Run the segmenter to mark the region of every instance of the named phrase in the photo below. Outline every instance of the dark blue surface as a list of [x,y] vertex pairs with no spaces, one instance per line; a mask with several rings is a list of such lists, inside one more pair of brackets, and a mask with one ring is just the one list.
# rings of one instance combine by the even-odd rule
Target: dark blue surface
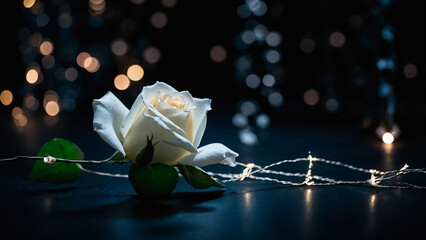
[[[32,162],[6,162],[0,164],[0,239],[28,238],[43,239],[74,239],[78,238],[111,239],[269,239],[374,239],[396,238],[403,239],[426,239],[426,191],[418,190],[383,189],[349,186],[325,187],[286,187],[278,184],[249,180],[227,184],[226,192],[216,188],[197,192],[181,178],[174,193],[165,200],[151,201],[138,198],[127,179],[119,179],[90,175],[84,175],[74,183],[65,185],[55,185],[33,182],[24,179],[31,168]],[[223,116],[213,111],[209,116],[207,128],[202,144],[220,142],[241,154],[237,161],[265,165],[281,160],[307,156],[309,150],[315,156],[343,162],[361,167],[388,170],[402,167],[406,163],[413,167],[425,167],[424,147],[426,142],[420,136],[400,139],[391,149],[386,149],[375,137],[362,133],[356,122],[337,123],[320,123],[293,121],[274,122],[270,129],[259,132],[261,144],[251,147],[241,145],[238,140],[237,132],[230,124],[230,115]],[[44,142],[54,137],[66,138],[80,146],[88,159],[104,159],[114,151],[92,131],[91,116],[75,116],[61,117],[54,126],[48,127],[36,120],[30,122],[27,128],[21,129],[16,127],[3,116],[1,120],[1,158],[21,154],[34,155]],[[329,167],[317,162],[313,168],[314,174],[327,176],[337,179],[367,179],[369,174],[355,173],[336,167]],[[101,166],[85,165],[89,169],[122,173],[126,174],[130,166],[126,164]],[[296,172],[306,172],[306,164],[298,163],[278,168],[283,171]],[[224,172],[241,172],[242,168],[234,169],[223,166],[212,166],[204,170]],[[401,178],[405,181],[413,181],[424,186],[424,176],[414,175]]]

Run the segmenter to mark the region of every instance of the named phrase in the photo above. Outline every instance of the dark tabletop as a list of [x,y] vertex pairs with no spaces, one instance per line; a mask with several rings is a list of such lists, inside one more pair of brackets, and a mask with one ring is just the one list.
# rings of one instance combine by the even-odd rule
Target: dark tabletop
[[[426,190],[378,189],[366,186],[290,187],[273,183],[250,180],[226,184],[226,190],[217,189],[195,190],[181,178],[174,193],[168,199],[152,201],[138,198],[127,179],[113,178],[91,175],[84,175],[73,184],[55,185],[24,180],[32,167],[32,161],[0,162],[0,239],[26,238],[31,239],[162,239],[332,239],[426,239]],[[356,121],[347,121],[338,123],[301,121],[291,121],[273,122],[269,130],[258,131],[260,145],[249,147],[239,143],[237,131],[230,123],[230,117],[213,112],[209,116],[207,129],[201,145],[218,141],[240,153],[239,162],[253,162],[262,166],[281,160],[307,156],[310,150],[314,156],[343,162],[366,168],[376,168],[380,170],[400,169],[406,162],[412,167],[425,167],[424,147],[426,142],[421,136],[400,139],[390,148],[386,148],[374,136],[363,133]],[[15,127],[8,116],[1,116],[1,158],[17,155],[35,155],[44,142],[54,137],[66,138],[78,144],[88,159],[103,159],[115,152],[92,130],[91,117],[74,115],[60,117],[53,126],[49,126],[49,119],[35,118],[24,128]],[[314,174],[345,180],[365,180],[369,178],[368,174],[349,171],[343,168],[325,166],[318,163],[313,166]],[[130,165],[126,164],[101,166],[85,165],[89,169],[127,174]],[[276,169],[291,172],[306,172],[306,163],[297,163]],[[224,166],[211,166],[203,169],[218,172],[242,172],[242,168],[234,169]],[[405,180],[424,186],[424,175],[403,176]]]

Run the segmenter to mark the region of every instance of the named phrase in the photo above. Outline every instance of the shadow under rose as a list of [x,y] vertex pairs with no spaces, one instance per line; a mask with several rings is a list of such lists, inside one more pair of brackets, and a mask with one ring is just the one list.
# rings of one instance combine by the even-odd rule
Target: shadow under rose
[[186,212],[208,212],[213,210],[211,207],[197,206],[195,205],[197,204],[220,198],[225,191],[221,190],[216,191],[202,192],[183,192],[173,193],[170,197],[163,199],[147,199],[136,196],[134,196],[128,199],[117,203],[84,210],[80,210],[78,214],[85,214],[93,216],[93,215],[112,218],[127,218],[150,219],[163,218],[177,213]]

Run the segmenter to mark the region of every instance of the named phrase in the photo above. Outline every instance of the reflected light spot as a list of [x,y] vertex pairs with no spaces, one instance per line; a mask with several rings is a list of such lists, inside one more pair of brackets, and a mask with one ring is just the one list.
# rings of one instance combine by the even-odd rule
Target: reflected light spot
[[309,38],[305,38],[301,41],[300,46],[300,48],[302,52],[307,53],[312,53],[315,48],[315,44],[314,40],[313,40]]
[[135,64],[131,66],[130,66],[127,71],[127,75],[129,79],[133,81],[137,81],[141,80],[144,75],[144,71],[142,67],[139,65]]
[[153,47],[149,47],[144,51],[143,56],[146,62],[153,64],[158,62],[159,61],[161,57],[161,53],[160,52],[157,48]]
[[382,141],[386,144],[392,144],[394,142],[394,138],[393,134],[389,132],[385,132],[382,136]]
[[119,90],[123,90],[127,89],[130,85],[130,81],[128,77],[126,75],[122,74],[119,75],[115,77],[114,82],[115,87]]
[[343,46],[345,42],[345,36],[340,32],[334,32],[330,35],[329,40],[330,44],[334,47],[338,48]]
[[59,112],[60,109],[58,103],[55,101],[48,101],[45,106],[45,110],[48,115],[51,116],[56,116]]
[[28,83],[32,84],[36,83],[38,79],[38,75],[39,75],[37,70],[33,69],[29,69],[26,74],[26,79]]
[[245,192],[243,196],[244,196],[244,203],[246,208],[251,208],[252,202],[251,197],[251,193],[249,192]]
[[153,14],[151,18],[151,23],[154,27],[159,29],[165,27],[167,23],[167,17],[164,13],[160,12],[157,12]]
[[97,58],[93,57],[89,57],[87,58],[86,58],[83,65],[85,69],[89,72],[93,73],[97,71],[100,67],[100,64]]
[[39,49],[41,54],[46,55],[48,55],[52,53],[54,48],[53,43],[51,41],[47,40],[45,40],[45,41],[41,43]]
[[309,89],[304,93],[303,98],[306,104],[310,105],[311,106],[316,105],[319,101],[319,92],[314,89]]
[[84,63],[87,58],[91,57],[89,53],[85,52],[82,52],[78,54],[76,59],[77,63],[80,67],[84,68]]
[[111,43],[111,49],[114,54],[118,56],[122,56],[125,55],[128,49],[127,43],[122,40],[116,40]]
[[227,52],[225,48],[222,46],[218,45],[213,47],[212,47],[210,51],[210,56],[213,61],[217,62],[221,62],[225,61],[225,60],[227,56]]
[[7,106],[11,104],[13,100],[13,96],[12,92],[8,90],[4,90],[0,95],[0,100],[3,105]]
[[417,67],[413,64],[408,64],[404,66],[403,72],[406,78],[410,78],[408,79],[415,78],[417,75]]
[[35,1],[36,0],[24,0],[23,2],[23,6],[26,8],[30,8],[34,5]]
[[375,206],[376,199],[376,195],[374,194],[373,193],[370,197],[370,204],[369,202],[370,208],[374,208]]

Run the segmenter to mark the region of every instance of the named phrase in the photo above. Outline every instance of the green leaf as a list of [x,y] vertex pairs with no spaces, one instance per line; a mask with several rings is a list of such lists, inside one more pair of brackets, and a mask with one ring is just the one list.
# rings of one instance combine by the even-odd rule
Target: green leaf
[[203,189],[211,187],[222,187],[220,188],[226,187],[215,180],[206,173],[201,168],[187,165],[177,164],[178,167],[180,172],[184,177],[187,181],[190,184],[195,188],[199,189]]
[[[30,178],[36,180],[36,181],[53,183],[57,184],[68,183],[72,182],[76,180],[80,177],[82,172],[80,168],[74,163],[57,162],[53,164],[47,164],[42,161],[44,160],[36,160],[30,173]],[[38,152],[37,156],[42,157],[49,156],[66,159],[73,160],[79,160],[84,159],[84,155],[80,148],[73,143],[67,140],[63,139],[52,139],[43,145],[39,152]]]
[[178,181],[179,177],[177,172],[173,166],[166,165],[159,163],[144,166],[133,164],[130,169],[129,175],[129,179],[135,191],[140,195],[147,198],[158,198],[168,196],[174,189]]

